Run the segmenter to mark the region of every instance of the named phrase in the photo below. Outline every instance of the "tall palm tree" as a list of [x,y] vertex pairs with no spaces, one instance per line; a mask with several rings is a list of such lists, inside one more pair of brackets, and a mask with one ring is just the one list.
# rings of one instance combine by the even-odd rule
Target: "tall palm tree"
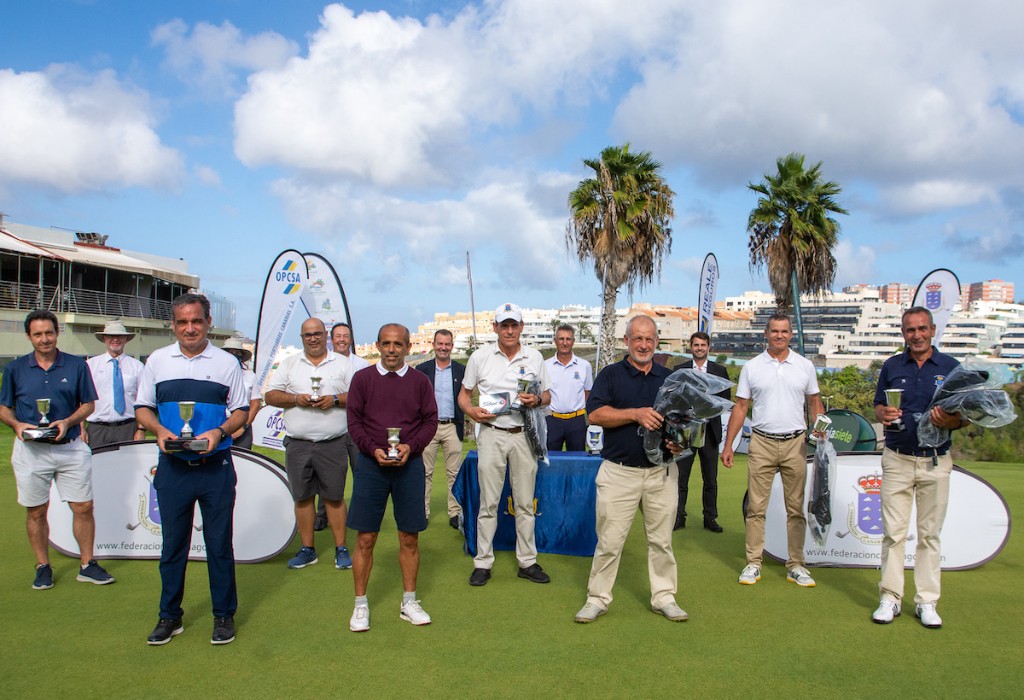
[[583,163],[594,172],[594,176],[581,181],[568,197],[571,217],[566,229],[567,245],[582,263],[593,261],[595,273],[602,284],[602,309],[598,369],[611,363],[614,355],[615,307],[619,287],[626,286],[630,293],[659,277],[663,260],[671,251],[671,230],[669,224],[674,215],[673,198],[675,194],[659,174],[661,164],[648,152],[632,152],[627,144],[605,148],[598,159],[584,159]]
[[842,190],[837,183],[823,180],[820,162],[805,170],[804,154],[792,153],[777,160],[777,174],[766,173],[761,184],[748,183],[748,188],[761,196],[748,218],[750,264],[753,269],[767,269],[769,283],[776,297],[776,305],[783,310],[794,307],[800,353],[804,353],[799,298],[801,291],[818,294],[829,289],[835,277],[836,263],[832,251],[837,242],[840,229],[839,223],[831,214],[848,214],[834,199]]

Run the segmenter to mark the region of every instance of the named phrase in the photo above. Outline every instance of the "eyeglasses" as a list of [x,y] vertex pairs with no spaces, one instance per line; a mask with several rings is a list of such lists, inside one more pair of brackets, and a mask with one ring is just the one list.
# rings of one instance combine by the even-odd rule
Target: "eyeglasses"
[[301,336],[304,339],[310,339],[323,337],[325,336],[325,332],[315,332],[311,333],[302,333]]

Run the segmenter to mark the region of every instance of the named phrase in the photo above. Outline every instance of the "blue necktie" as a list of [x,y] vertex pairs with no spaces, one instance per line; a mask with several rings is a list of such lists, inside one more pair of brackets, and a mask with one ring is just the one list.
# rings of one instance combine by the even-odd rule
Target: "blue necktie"
[[120,366],[116,358],[110,358],[113,365],[113,405],[115,410],[119,415],[123,415],[126,408],[125,403],[124,384]]

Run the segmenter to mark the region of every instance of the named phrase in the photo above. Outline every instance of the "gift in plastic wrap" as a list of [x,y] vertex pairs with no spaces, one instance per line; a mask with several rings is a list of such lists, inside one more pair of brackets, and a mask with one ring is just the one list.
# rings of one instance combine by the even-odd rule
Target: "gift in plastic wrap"
[[811,495],[808,501],[808,516],[807,521],[811,535],[818,546],[824,546],[832,519],[832,493],[836,477],[837,453],[830,441],[826,439],[819,439],[816,447],[813,461]]
[[1007,366],[975,359],[968,359],[951,371],[942,384],[936,391],[926,412],[914,415],[918,422],[917,430],[919,446],[929,448],[937,448],[949,440],[950,431],[932,424],[927,415],[933,407],[938,406],[948,413],[956,413],[983,427],[994,428],[1005,426],[1015,420],[1016,416],[1012,402],[1002,387],[1012,381],[1012,374]]
[[[546,464],[550,465],[546,443],[546,424],[544,408],[528,408],[514,401],[513,409],[523,413],[524,423],[524,430],[531,448],[536,458]],[[524,381],[524,386],[520,392],[541,396],[541,385],[539,380],[532,380],[528,382]]]
[[[726,379],[691,368],[678,369],[666,378],[655,399],[653,409],[665,418],[662,428],[651,432],[641,427],[647,459],[653,464],[662,464],[670,460],[688,456],[703,445],[707,420],[718,420],[720,415],[732,408],[734,402],[716,395],[731,388],[734,384]],[[684,447],[682,454],[672,457],[663,447],[664,440],[670,440]]]

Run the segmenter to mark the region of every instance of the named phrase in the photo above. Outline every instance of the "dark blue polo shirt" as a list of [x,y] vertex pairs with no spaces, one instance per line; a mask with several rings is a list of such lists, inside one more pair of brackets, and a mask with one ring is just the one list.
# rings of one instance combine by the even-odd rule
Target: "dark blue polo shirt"
[[[959,363],[955,358],[937,351],[933,346],[931,355],[920,368],[907,350],[886,360],[880,372],[874,401],[874,405],[886,405],[884,389],[903,389],[900,408],[903,412],[901,420],[907,429],[900,432],[885,432],[886,447],[905,452],[921,449],[917,439],[917,421],[913,415],[924,413],[935,393],[949,374]],[[941,453],[949,450],[951,439],[936,449]]]
[[[586,407],[589,414],[604,406],[620,409],[653,407],[656,396],[664,381],[672,373],[669,369],[654,362],[647,375],[636,369],[625,358],[619,362],[608,366],[601,370],[595,379]],[[652,467],[643,448],[643,439],[640,433],[641,426],[635,422],[623,426],[604,429],[604,446],[600,455],[605,459],[633,467]]]
[[[82,404],[96,401],[97,395],[89,369],[84,359],[58,350],[55,360],[48,370],[43,370],[38,364],[34,353],[19,357],[3,368],[0,390],[0,404],[14,409],[15,416],[18,421],[34,425],[39,424],[40,416],[36,406],[36,399],[49,398],[51,403],[47,418],[52,421],[69,418]],[[65,439],[72,440],[80,435],[80,426],[76,425],[68,430]]]

